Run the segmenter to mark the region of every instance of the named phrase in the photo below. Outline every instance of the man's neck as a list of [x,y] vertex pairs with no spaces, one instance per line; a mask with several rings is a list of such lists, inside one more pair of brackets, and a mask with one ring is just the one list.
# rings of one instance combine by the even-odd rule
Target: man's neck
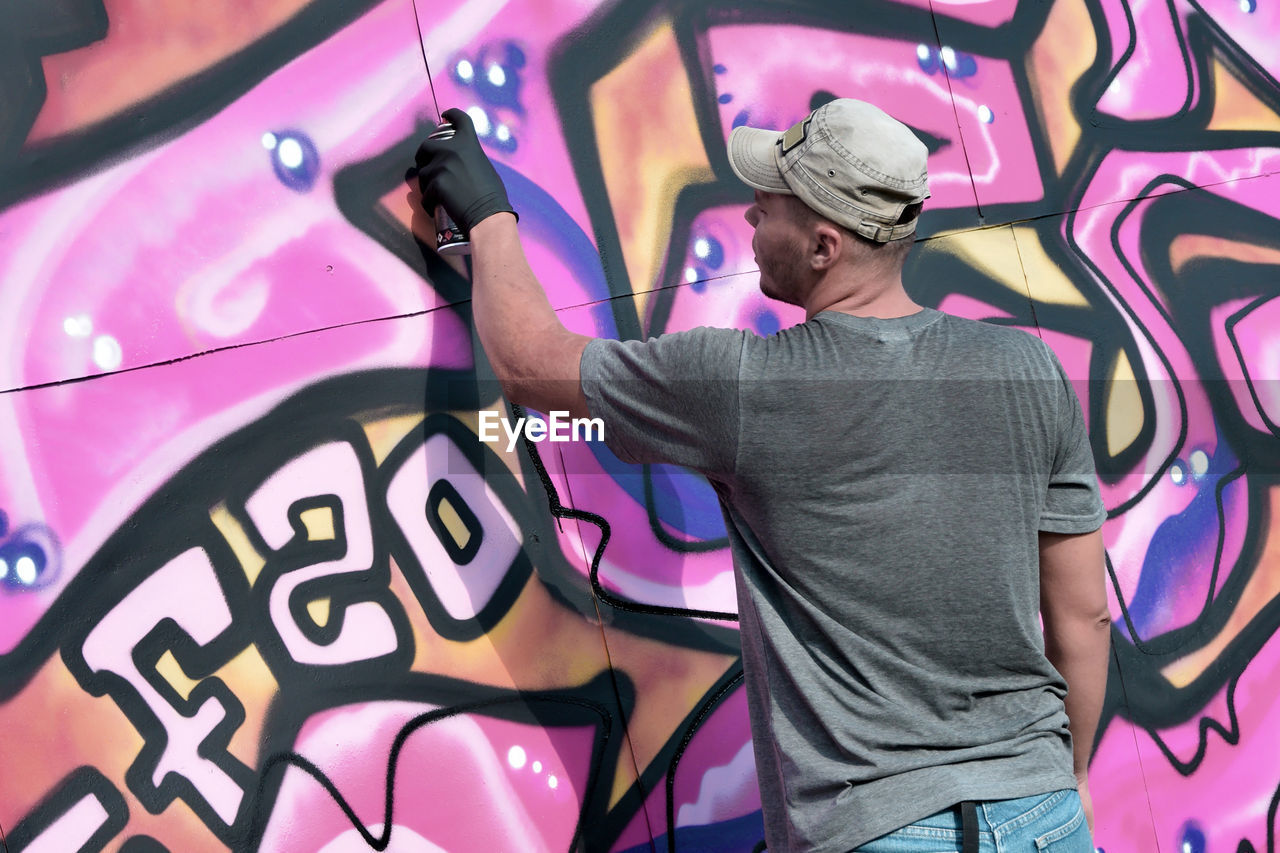
[[891,275],[875,276],[829,276],[818,283],[805,301],[806,319],[810,319],[823,311],[834,311],[861,317],[885,319],[907,316],[919,312],[923,308],[911,299],[903,287],[900,271]]

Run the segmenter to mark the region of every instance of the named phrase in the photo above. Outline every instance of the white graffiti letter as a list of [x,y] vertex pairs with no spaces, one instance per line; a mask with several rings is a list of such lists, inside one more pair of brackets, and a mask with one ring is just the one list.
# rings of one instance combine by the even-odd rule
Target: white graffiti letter
[[[334,495],[341,504],[342,530],[334,529],[333,536],[346,539],[346,552],[337,559],[311,564],[282,574],[270,590],[269,608],[274,626],[290,655],[299,663],[317,665],[339,665],[377,658],[396,652],[399,644],[394,624],[380,603],[365,600],[345,607],[340,634],[329,644],[319,644],[302,631],[290,611],[290,599],[299,586],[319,578],[368,572],[373,564],[374,547],[362,469],[353,447],[345,442],[332,442],[306,452],[279,469],[246,501],[246,510],[268,547],[276,551],[289,544],[297,534],[290,521],[290,509],[301,500]],[[336,513],[333,522],[336,529],[338,522]]]
[[200,744],[227,717],[227,709],[217,697],[208,697],[191,716],[185,716],[154,688],[134,663],[133,653],[139,642],[164,620],[171,620],[200,646],[207,645],[232,624],[232,616],[207,553],[195,547],[169,561],[121,600],[88,634],[81,650],[86,665],[95,672],[110,671],[124,678],[135,689],[165,731],[164,745],[151,776],[151,784],[158,788],[168,773],[181,775],[190,782],[224,823],[233,825],[243,794],[241,787],[214,762],[199,755]]

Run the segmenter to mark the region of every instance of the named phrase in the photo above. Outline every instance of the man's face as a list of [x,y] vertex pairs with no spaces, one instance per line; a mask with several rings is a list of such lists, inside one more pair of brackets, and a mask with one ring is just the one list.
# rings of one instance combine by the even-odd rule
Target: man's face
[[754,227],[752,246],[760,272],[760,289],[766,296],[793,305],[801,305],[808,289],[808,279],[805,252],[809,242],[808,221],[795,207],[801,203],[794,198],[756,190],[754,202],[745,214],[745,220]]

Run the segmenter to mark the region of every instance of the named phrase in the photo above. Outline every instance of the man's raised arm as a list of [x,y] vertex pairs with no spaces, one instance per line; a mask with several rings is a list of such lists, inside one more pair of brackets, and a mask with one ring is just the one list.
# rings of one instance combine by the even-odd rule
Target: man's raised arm
[[574,417],[589,416],[580,383],[579,365],[583,350],[591,338],[567,331],[559,320],[527,262],[519,238],[514,212],[501,180],[478,142],[470,117],[462,110],[450,109],[442,115],[456,131],[451,139],[429,139],[421,145],[417,158],[423,202],[430,209],[440,203],[469,234],[472,245],[473,318],[484,350],[508,400],[543,412],[567,411]]

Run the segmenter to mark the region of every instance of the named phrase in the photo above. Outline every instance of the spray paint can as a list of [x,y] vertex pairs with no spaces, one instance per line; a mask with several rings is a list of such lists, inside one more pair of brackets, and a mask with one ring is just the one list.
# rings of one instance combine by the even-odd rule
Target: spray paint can
[[[437,205],[434,211],[434,216],[437,244],[436,253],[446,256],[471,254],[471,247],[469,237],[461,227],[454,222],[442,205]],[[430,139],[447,139],[453,137],[455,132],[452,126],[445,122],[427,137]]]

